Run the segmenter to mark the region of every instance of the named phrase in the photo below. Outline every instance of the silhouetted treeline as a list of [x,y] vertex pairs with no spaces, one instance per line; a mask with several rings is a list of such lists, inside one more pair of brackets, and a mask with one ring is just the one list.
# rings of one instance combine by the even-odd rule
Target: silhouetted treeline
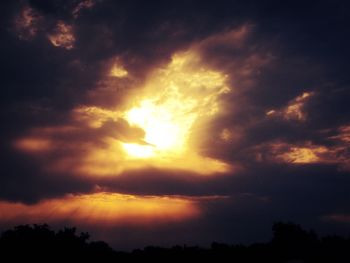
[[171,248],[151,247],[135,250],[130,253],[114,251],[107,243],[102,241],[94,242],[89,242],[89,233],[83,233],[77,234],[76,228],[65,228],[56,232],[50,229],[49,225],[22,225],[3,232],[0,238],[0,260],[5,258],[13,261],[17,259],[43,259],[49,261],[60,259],[98,260],[98,262],[114,262],[128,260],[137,260],[168,261],[193,259],[220,262],[315,262],[328,262],[332,263],[343,262],[350,262],[350,239],[338,236],[319,237],[315,232],[302,229],[298,224],[278,222],[273,225],[273,239],[267,243],[257,243],[249,246],[241,245],[232,245],[213,243],[210,248],[204,248],[189,246],[175,246]]

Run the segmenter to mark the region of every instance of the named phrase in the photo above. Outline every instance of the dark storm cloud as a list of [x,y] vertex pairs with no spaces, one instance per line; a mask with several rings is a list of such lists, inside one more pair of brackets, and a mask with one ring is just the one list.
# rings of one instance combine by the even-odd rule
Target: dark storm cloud
[[40,169],[41,162],[28,157],[28,156],[20,154],[12,149],[1,147],[1,168],[2,170],[0,180],[1,185],[0,198],[4,200],[17,201],[27,203],[34,203],[40,200],[44,197],[47,198],[60,196],[64,193],[71,192],[82,192],[91,191],[93,187],[88,183],[78,180],[77,180],[66,174],[57,174],[50,177]]
[[[348,206],[349,198],[347,194],[350,189],[347,174],[334,174],[334,167],[320,166],[288,167],[265,166],[250,167],[257,172],[248,174],[244,173],[232,178],[222,178],[218,180],[209,180],[205,183],[192,183],[180,184],[173,181],[164,192],[176,192],[200,194],[207,193],[223,193],[230,197],[226,198],[202,201],[201,206],[204,212],[200,220],[193,220],[188,222],[169,225],[171,229],[162,226],[143,228],[135,228],[129,227],[115,228],[106,234],[92,227],[88,228],[95,236],[107,241],[118,248],[132,249],[136,247],[143,247],[150,244],[168,246],[181,242],[206,246],[210,245],[213,240],[228,243],[235,242],[250,243],[259,241],[264,242],[270,239],[272,223],[278,220],[299,222],[307,228],[317,229],[322,234],[332,233],[343,234],[349,232],[349,227],[346,223],[342,225],[325,223],[315,216],[335,213],[344,214],[349,213]],[[143,188],[152,189],[147,182],[139,180],[139,187],[134,187],[133,191],[142,193]],[[154,194],[162,193],[158,188]],[[167,186],[163,179],[163,188]],[[151,179],[153,184],[160,183],[155,181]],[[148,187],[141,187],[144,183]],[[122,191],[122,187],[118,189]]]
[[[215,239],[222,242],[243,241],[254,241],[265,238],[270,229],[263,228],[275,220],[293,220],[330,231],[349,231],[348,226],[341,227],[323,222],[319,218],[332,214],[349,214],[350,191],[349,169],[341,169],[349,160],[349,142],[345,138],[344,128],[350,124],[349,63],[349,4],[345,1],[298,2],[250,1],[171,1],[95,1],[92,7],[81,9],[78,16],[73,12],[81,1],[5,1],[1,3],[0,52],[1,95],[0,100],[1,141],[0,150],[0,199],[32,203],[45,198],[60,196],[69,193],[87,193],[98,187],[116,192],[146,195],[230,196],[217,203],[202,203],[207,214],[202,221],[176,226],[172,229],[115,230],[117,234],[138,233],[153,234],[156,238],[138,240],[143,246],[177,229],[185,233],[167,241],[170,245],[180,240],[196,243],[201,239],[208,243]],[[49,172],[41,167],[59,156],[65,156],[67,152],[57,150],[52,156],[43,154],[38,158],[33,158],[13,148],[13,141],[29,133],[36,127],[50,127],[66,125],[79,126],[79,122],[71,120],[71,111],[79,105],[92,104],[109,109],[117,103],[123,104],[124,97],[143,82],[149,71],[168,62],[175,51],[187,49],[194,46],[200,50],[208,65],[228,75],[232,92],[221,97],[225,111],[207,127],[202,149],[203,154],[232,163],[239,163],[242,169],[231,175],[205,177],[183,171],[152,168],[125,173],[117,177],[86,179],[67,173]],[[98,130],[83,125],[72,133],[50,134],[57,142],[70,142],[74,145],[90,142],[101,145],[100,137],[111,137],[126,141],[142,141],[143,131],[129,126],[122,118],[116,120],[107,120]],[[330,162],[328,156],[315,163],[282,163],[271,157],[271,144],[284,143],[288,149],[294,147],[325,146],[335,160]],[[53,45],[48,37],[55,29],[60,20],[71,27],[75,39],[72,50]],[[27,28],[16,29],[15,22],[22,9],[30,7],[38,18],[33,35]],[[118,58],[132,76],[127,81],[104,77],[114,58]],[[299,108],[307,116],[304,120],[285,117],[286,108],[305,92],[313,93]],[[230,140],[225,141],[217,139],[225,128],[231,132]],[[69,153],[79,157],[85,149],[77,148]],[[276,115],[266,116],[269,110],[276,110]]]
[[[1,121],[6,124],[1,130],[4,152],[4,169],[2,176],[3,196],[11,199],[11,194],[16,193],[17,198],[27,201],[29,193],[35,192],[35,197],[40,196],[40,187],[35,188],[36,180],[42,181],[38,168],[32,161],[24,160],[30,166],[24,169],[13,167],[15,163],[21,163],[21,158],[16,156],[11,147],[11,142],[26,130],[36,126],[56,125],[62,123],[67,119],[71,108],[87,100],[86,93],[94,88],[104,72],[104,62],[117,55],[124,59],[129,71],[138,77],[153,64],[160,60],[168,60],[173,51],[187,44],[192,40],[204,36],[226,24],[227,17],[219,20],[203,6],[199,7],[198,16],[191,16],[192,10],[197,7],[197,3],[181,3],[168,7],[159,2],[126,2],[99,1],[92,10],[84,10],[76,20],[71,14],[72,8],[77,2],[67,4],[60,1],[12,1],[2,3],[1,51],[1,82],[2,90]],[[54,47],[47,38],[55,24],[61,20],[74,25],[74,33],[77,38],[74,49],[70,50]],[[36,35],[29,39],[21,39],[14,27],[17,18],[25,8],[30,8],[41,20],[37,27]],[[30,183],[23,189],[17,189],[11,178],[26,179]],[[101,99],[99,103],[111,105],[106,99]],[[224,8],[220,8],[216,12],[228,13]],[[50,192],[45,190],[43,196]]]
[[[234,176],[211,177],[207,178],[199,177],[193,177],[189,174],[182,172],[182,177],[179,178],[176,171],[160,171],[155,169],[151,169],[138,172],[131,172],[117,178],[110,178],[97,180],[98,185],[111,191],[122,192],[126,192],[131,191],[138,194],[162,195],[167,194],[191,196],[213,196],[217,195],[230,196],[234,199],[238,196],[252,196],[261,201],[267,202],[271,209],[275,209],[273,216],[287,218],[284,214],[294,215],[301,221],[303,212],[308,211],[308,216],[320,215],[332,212],[335,213],[350,213],[347,205],[350,200],[350,197],[346,193],[350,190],[348,172],[339,172],[334,165],[316,164],[306,164],[297,166],[288,164],[281,165],[275,164],[264,164],[252,162],[246,171],[239,172]],[[174,173],[173,178],[170,173]]]

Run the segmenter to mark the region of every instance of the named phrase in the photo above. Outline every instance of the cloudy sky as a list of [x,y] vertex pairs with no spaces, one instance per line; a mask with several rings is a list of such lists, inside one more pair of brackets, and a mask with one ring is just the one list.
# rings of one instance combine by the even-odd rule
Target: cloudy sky
[[24,1],[0,1],[0,72],[1,76],[0,131],[0,229],[24,223],[47,223],[55,227],[74,226],[91,233],[93,239],[103,239],[116,248],[129,249],[152,244],[165,246],[177,244],[208,245],[213,241],[232,243],[246,243],[269,240],[271,223],[280,220],[297,222],[322,233],[348,234],[350,230],[350,64],[350,5],[345,1],[184,1],[40,0]]

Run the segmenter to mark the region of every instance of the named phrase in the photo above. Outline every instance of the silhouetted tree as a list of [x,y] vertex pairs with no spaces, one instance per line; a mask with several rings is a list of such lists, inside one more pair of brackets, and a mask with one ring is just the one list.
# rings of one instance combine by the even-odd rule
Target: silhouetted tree
[[95,258],[105,256],[109,256],[115,253],[105,242],[94,242],[88,243],[89,235],[88,233],[84,233],[76,234],[76,228],[65,228],[56,233],[45,224],[43,225],[24,225],[18,226],[13,229],[3,232],[0,238],[0,255],[13,259],[21,257],[30,258],[45,258],[49,259],[53,257],[60,258]]
[[317,236],[314,231],[308,231],[304,230],[301,226],[293,223],[285,223],[279,222],[274,224],[272,228],[273,232],[273,238],[271,242],[275,249],[276,253],[280,255],[281,259],[304,259],[308,258],[315,253],[315,251],[319,246],[319,240]]
[[213,242],[210,248],[202,248],[195,246],[175,246],[171,248],[164,248],[151,246],[128,253],[115,251],[106,243],[102,241],[89,242],[89,233],[83,233],[77,234],[76,228],[64,228],[56,232],[50,229],[49,225],[22,225],[3,232],[0,238],[0,259],[11,259],[9,261],[16,261],[20,259],[31,260],[43,260],[47,261],[58,260],[70,260],[106,262],[127,261],[145,261],[149,260],[158,261],[200,260],[222,262],[258,262],[281,263],[294,262],[317,263],[329,262],[333,263],[350,262],[350,239],[337,236],[328,236],[320,238],[312,231],[306,231],[296,224],[279,222],[273,225],[273,239],[267,243],[257,243],[249,246],[241,245],[230,245]]

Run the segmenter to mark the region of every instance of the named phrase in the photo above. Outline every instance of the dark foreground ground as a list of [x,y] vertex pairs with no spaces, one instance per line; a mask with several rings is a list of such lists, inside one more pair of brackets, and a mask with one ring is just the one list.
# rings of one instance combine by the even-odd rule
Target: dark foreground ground
[[122,262],[132,260],[139,262],[148,260],[155,261],[204,260],[211,262],[316,262],[328,262],[332,263],[343,262],[350,262],[350,237],[331,236],[319,237],[315,232],[302,229],[299,225],[291,223],[275,223],[272,228],[273,238],[269,243],[258,243],[247,246],[241,245],[232,245],[213,243],[210,248],[205,248],[185,246],[175,246],[171,248],[147,247],[141,250],[135,250],[129,253],[115,251],[106,243],[102,241],[96,242],[89,242],[89,233],[77,233],[75,228],[65,228],[56,232],[50,229],[49,225],[21,225],[2,233],[0,239],[0,262],[13,262],[18,259],[33,260],[44,260],[48,262],[59,260],[70,260],[106,262]]

